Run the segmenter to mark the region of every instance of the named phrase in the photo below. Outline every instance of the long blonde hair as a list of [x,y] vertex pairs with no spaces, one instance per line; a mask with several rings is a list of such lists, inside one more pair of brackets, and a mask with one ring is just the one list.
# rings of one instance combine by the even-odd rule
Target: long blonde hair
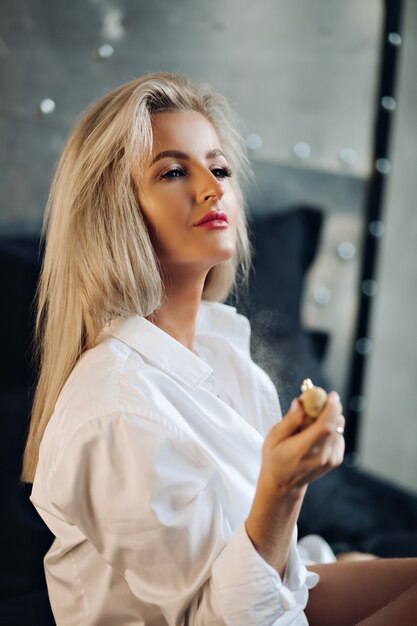
[[32,482],[36,471],[40,443],[63,385],[83,352],[94,346],[99,330],[115,316],[149,315],[160,306],[163,294],[162,280],[158,263],[138,202],[132,178],[133,167],[147,162],[152,154],[152,114],[164,111],[199,111],[212,123],[235,174],[231,181],[239,203],[237,246],[235,257],[212,268],[207,276],[203,292],[203,300],[222,301],[237,287],[237,276],[246,280],[250,267],[250,248],[247,232],[242,185],[251,175],[245,148],[238,129],[237,119],[226,99],[213,91],[208,84],[194,84],[184,76],[161,72],[141,77],[122,85],[93,104],[77,121],[66,142],[53,179],[47,204],[42,235],[45,240],[45,252],[38,286],[35,341],[40,369],[23,463],[22,481]]

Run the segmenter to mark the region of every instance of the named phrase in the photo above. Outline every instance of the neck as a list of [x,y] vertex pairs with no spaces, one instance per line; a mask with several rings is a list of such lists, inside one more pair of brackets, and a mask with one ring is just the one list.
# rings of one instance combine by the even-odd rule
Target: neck
[[172,273],[164,282],[165,297],[160,308],[148,317],[150,321],[170,335],[190,350],[194,352],[194,344],[196,320],[201,300],[206,273],[198,278],[194,277],[179,276],[178,273],[174,275]]

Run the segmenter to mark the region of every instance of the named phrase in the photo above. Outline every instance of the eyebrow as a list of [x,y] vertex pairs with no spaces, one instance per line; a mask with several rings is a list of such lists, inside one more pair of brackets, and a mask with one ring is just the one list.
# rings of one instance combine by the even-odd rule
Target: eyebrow
[[[183,152],[175,150],[167,150],[169,151],[164,151],[158,154],[153,160],[151,164],[152,165],[159,160],[168,157],[172,157],[180,159],[190,159],[189,155]],[[210,159],[214,158],[218,156],[223,156],[227,161],[225,154],[219,149],[214,149],[206,153],[206,159]]]

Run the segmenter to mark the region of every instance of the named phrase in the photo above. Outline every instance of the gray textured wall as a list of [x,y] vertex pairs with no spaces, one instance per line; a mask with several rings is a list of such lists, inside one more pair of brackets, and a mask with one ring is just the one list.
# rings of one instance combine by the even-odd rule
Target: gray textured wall
[[[251,150],[259,187],[251,196],[252,211],[270,211],[298,202],[317,204],[329,210],[360,211],[363,182],[370,169],[369,150],[381,15],[381,0],[263,0],[257,3],[246,0],[156,0],[152,2],[140,0],[3,0],[0,4],[0,64],[2,92],[0,108],[0,183],[2,189],[0,211],[0,232],[33,232],[39,229],[51,173],[64,139],[75,117],[89,102],[131,77],[158,70],[176,71],[210,83],[230,99],[241,117],[249,143],[255,147]],[[47,97],[55,102],[55,110],[43,115],[38,106]],[[113,55],[100,59],[100,50],[103,45],[112,46]],[[298,156],[301,144],[309,144],[310,155]]]

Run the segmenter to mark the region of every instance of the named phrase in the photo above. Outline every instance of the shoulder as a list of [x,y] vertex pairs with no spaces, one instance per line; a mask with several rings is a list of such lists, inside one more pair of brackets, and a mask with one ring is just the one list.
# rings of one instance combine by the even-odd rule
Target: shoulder
[[77,430],[91,420],[97,417],[116,412],[118,407],[118,393],[120,373],[123,369],[128,358],[128,348],[122,344],[118,345],[110,340],[100,343],[93,348],[83,353],[68,377],[59,395],[52,415],[45,430],[40,449],[40,457],[48,467],[55,467],[67,444]]
[[[153,423],[175,436],[180,434],[172,409],[159,399],[160,393],[158,385],[154,384],[155,371],[136,351],[126,344],[111,336],[106,336],[100,343],[83,354],[72,371],[59,395],[53,414],[45,431],[41,446],[41,454],[46,465],[50,468],[57,467],[68,444],[82,441],[84,437],[90,440],[106,435],[106,431],[114,433],[116,423],[121,433],[120,425],[126,422],[134,425]],[[165,419],[168,414],[171,420]]]

